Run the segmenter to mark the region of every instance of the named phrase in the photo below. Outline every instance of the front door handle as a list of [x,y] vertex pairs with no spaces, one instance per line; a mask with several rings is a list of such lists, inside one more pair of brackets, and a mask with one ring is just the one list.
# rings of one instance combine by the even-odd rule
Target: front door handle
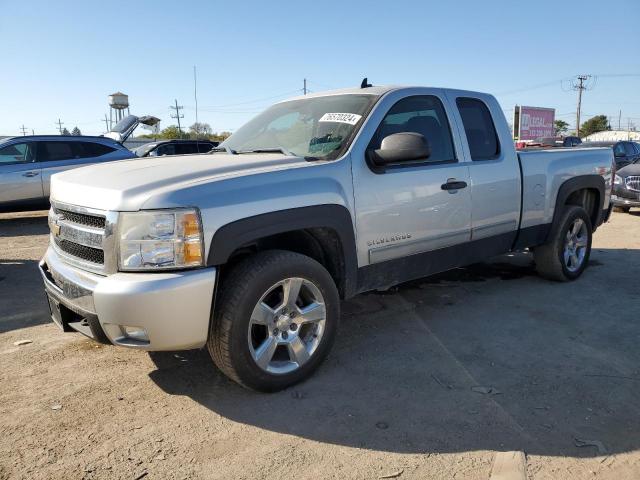
[[36,171],[30,171],[25,173],[21,176],[28,177],[34,177],[38,175],[40,173]]
[[457,190],[462,189],[467,187],[467,183],[464,181],[458,181],[453,178],[449,178],[447,182],[441,185],[441,189],[444,190]]

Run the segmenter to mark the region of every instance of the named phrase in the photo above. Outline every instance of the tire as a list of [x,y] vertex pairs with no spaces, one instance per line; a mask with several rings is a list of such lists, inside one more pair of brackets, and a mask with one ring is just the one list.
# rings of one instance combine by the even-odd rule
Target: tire
[[616,206],[615,208],[614,206],[614,211],[620,213],[629,213],[630,209],[630,207],[622,207]]
[[[207,346],[213,361],[224,374],[244,387],[265,392],[277,391],[288,387],[310,376],[327,356],[334,342],[338,328],[340,313],[339,295],[333,279],[322,265],[309,257],[288,251],[272,250],[258,253],[243,260],[232,268],[222,281],[213,313]],[[287,292],[297,290],[301,293],[286,303]]]
[[[565,206],[558,223],[552,230],[548,242],[534,250],[534,257],[537,271],[541,276],[550,280],[565,282],[575,280],[580,276],[588,264],[591,250],[592,238],[592,225],[589,217],[583,208],[578,206]],[[576,225],[581,226],[577,236],[572,236]],[[569,259],[565,255],[567,248],[569,253]],[[575,255],[571,255],[572,251]]]

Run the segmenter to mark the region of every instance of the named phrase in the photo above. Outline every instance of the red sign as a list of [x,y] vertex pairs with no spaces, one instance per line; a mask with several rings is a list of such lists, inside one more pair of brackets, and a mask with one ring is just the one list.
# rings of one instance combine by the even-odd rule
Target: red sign
[[533,140],[542,137],[554,137],[554,129],[555,109],[535,107],[520,106],[515,108],[519,109],[519,117],[518,140]]

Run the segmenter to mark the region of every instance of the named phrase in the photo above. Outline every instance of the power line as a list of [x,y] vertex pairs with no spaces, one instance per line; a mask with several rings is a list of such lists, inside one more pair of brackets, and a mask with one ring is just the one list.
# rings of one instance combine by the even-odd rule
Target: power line
[[578,75],[572,83],[572,88],[578,91],[578,95],[576,117],[576,136],[580,136],[580,120],[581,110],[582,92],[588,89],[593,88],[593,83],[590,87],[586,82],[592,79],[595,81],[594,77],[591,75],[582,75]]
[[174,114],[170,114],[171,119],[172,118],[177,119],[179,132],[182,133],[180,119],[185,117],[184,116],[184,115],[180,113],[180,110],[184,108],[183,106],[178,106],[177,99],[175,99],[175,106],[170,106],[169,108],[176,111],[175,116]]

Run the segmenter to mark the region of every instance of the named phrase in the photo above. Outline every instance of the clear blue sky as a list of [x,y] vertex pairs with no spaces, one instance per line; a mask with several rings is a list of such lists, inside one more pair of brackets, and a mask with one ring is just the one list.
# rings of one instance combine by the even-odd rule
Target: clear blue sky
[[18,134],[22,124],[40,134],[55,132],[58,117],[70,129],[77,125],[85,134],[103,133],[108,94],[119,90],[129,95],[132,113],[157,115],[170,126],[169,106],[177,97],[187,126],[195,121],[193,90],[193,64],[198,68],[200,120],[209,123],[215,131],[233,130],[271,102],[295,94],[306,76],[313,91],[357,85],[365,75],[375,84],[409,84],[463,88],[494,92],[509,115],[515,104],[552,107],[573,126],[576,95],[560,80],[581,73],[599,74],[595,88],[584,95],[584,115],[603,114],[617,117],[621,108],[624,125],[629,116],[640,129],[640,0],[623,0],[564,2],[540,0],[536,1],[374,1],[136,1],[0,0],[0,37],[2,68],[0,87],[0,135]]

